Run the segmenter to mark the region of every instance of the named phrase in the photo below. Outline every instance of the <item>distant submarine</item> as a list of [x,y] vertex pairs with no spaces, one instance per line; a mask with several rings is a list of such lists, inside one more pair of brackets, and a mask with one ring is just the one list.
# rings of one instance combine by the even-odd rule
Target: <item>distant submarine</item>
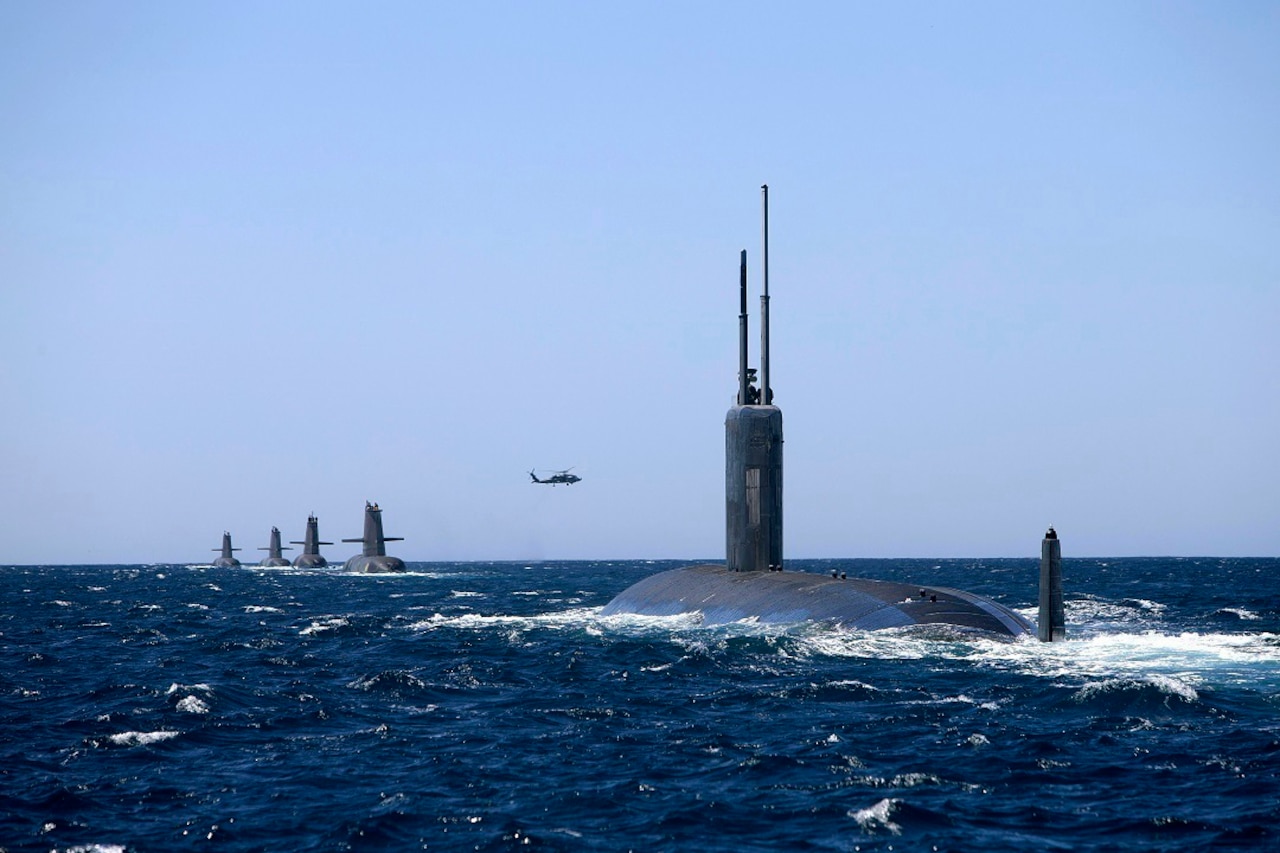
[[281,546],[281,534],[277,527],[273,526],[270,533],[269,546],[259,548],[259,550],[268,550],[268,555],[258,564],[263,567],[285,567],[290,566],[290,561],[282,556],[282,550],[293,550],[287,546]]
[[241,564],[239,560],[233,556],[233,551],[239,551],[239,548],[233,548],[230,533],[224,531],[223,535],[221,549],[211,549],[217,551],[221,550],[221,555],[213,561],[211,565],[216,568],[230,568],[239,567]]
[[[637,582],[613,598],[602,610],[602,615],[634,614],[653,616],[700,614],[703,625],[718,625],[748,619],[775,624],[817,621],[853,629],[874,630],[924,625],[950,626],[1014,638],[1033,632],[1033,626],[1018,613],[983,596],[954,589],[868,579],[783,571],[782,414],[774,404],[769,372],[768,221],[768,186],[763,193],[763,290],[761,298],[761,359],[760,388],[755,387],[756,371],[748,368],[746,251],[742,250],[740,264],[739,385],[736,403],[726,414],[726,564],[693,565],[662,572]],[[1061,620],[1060,550],[1054,533],[1051,551],[1057,558],[1057,619]],[[1052,639],[1062,639],[1061,621],[1049,632]],[[1051,548],[1046,543],[1043,560],[1049,560]]]
[[385,542],[392,541],[402,541],[402,537],[384,537],[381,510],[377,504],[366,502],[363,537],[355,539],[342,539],[343,542],[363,542],[363,551],[361,555],[354,556],[347,560],[344,566],[344,570],[365,573],[379,573],[402,572],[406,570],[404,562],[399,558],[386,555]]
[[318,521],[315,515],[311,514],[308,519],[304,541],[291,541],[291,544],[303,544],[303,551],[292,563],[293,567],[304,568],[322,568],[327,566],[329,562],[318,552],[319,545],[330,545],[334,543],[320,541],[318,535]]

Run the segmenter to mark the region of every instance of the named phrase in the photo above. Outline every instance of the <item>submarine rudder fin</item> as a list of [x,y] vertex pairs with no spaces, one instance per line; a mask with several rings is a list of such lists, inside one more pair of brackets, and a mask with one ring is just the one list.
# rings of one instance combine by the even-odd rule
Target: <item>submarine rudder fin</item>
[[1065,624],[1065,608],[1063,594],[1061,542],[1054,528],[1051,524],[1042,540],[1039,583],[1038,639],[1043,642],[1058,642],[1066,639]]

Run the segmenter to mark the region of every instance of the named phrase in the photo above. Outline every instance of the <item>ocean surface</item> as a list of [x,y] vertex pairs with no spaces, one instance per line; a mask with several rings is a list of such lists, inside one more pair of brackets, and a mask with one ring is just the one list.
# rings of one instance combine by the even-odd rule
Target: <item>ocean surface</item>
[[[1063,643],[1009,642],[937,631],[856,632],[815,625],[700,627],[695,620],[599,616],[601,606],[632,582],[677,562],[420,563],[403,575],[350,575],[337,570],[221,569],[192,565],[0,567],[0,849],[13,851],[639,850],[966,850],[1278,850],[1280,838],[1280,559],[1070,559],[1064,562],[1069,640]],[[830,571],[980,591],[1035,619],[1038,560],[794,560],[788,570]]]

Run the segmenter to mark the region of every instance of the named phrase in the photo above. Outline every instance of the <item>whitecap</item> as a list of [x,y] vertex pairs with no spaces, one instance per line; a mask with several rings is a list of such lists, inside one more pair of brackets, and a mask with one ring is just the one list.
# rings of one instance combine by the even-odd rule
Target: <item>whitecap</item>
[[207,693],[212,693],[212,687],[206,683],[198,683],[190,685],[183,685],[176,683],[172,683],[166,692],[166,696],[171,696],[175,693],[193,691],[197,691]]
[[351,688],[366,691],[386,687],[396,688],[406,686],[416,689],[425,689],[428,685],[420,678],[411,672],[400,670],[389,670],[370,675],[363,676],[352,681],[347,686]]
[[531,616],[495,615],[484,615],[472,613],[459,614],[448,616],[436,613],[427,619],[411,623],[409,627],[415,630],[436,630],[444,628],[479,630],[504,629],[530,630],[537,628],[588,628],[594,625],[598,617],[598,608],[582,608]]
[[193,695],[189,695],[178,701],[175,706],[178,711],[194,714],[207,714],[210,710],[208,705],[198,697]]
[[[1149,625],[1161,622],[1167,605],[1146,599],[1132,598],[1115,601],[1096,598],[1086,594],[1066,602],[1066,611],[1068,632],[1085,625]],[[1031,607],[1020,612],[1032,622],[1038,617],[1038,608]]]
[[943,645],[933,641],[892,631],[866,631],[842,629],[801,631],[802,649],[805,653],[827,657],[888,660],[914,660],[937,655]]
[[1280,638],[1273,634],[1126,632],[1072,636],[1069,625],[1067,641],[1044,644],[1029,636],[1010,643],[978,638],[964,643],[923,642],[886,636],[876,638],[851,636],[826,640],[823,652],[859,657],[876,655],[886,659],[926,656],[969,662],[1057,682],[1100,682],[1110,679],[1171,679],[1193,691],[1204,685],[1243,684],[1280,686]]
[[1129,599],[1125,599],[1123,603],[1127,603],[1131,602],[1141,609],[1154,613],[1162,613],[1167,609],[1166,605],[1162,603],[1140,598],[1133,598]]
[[[890,778],[871,776],[863,776],[856,779],[856,783],[863,786],[874,788],[908,788],[926,785],[944,785],[944,780],[936,775],[916,772],[914,773],[899,774]],[[856,759],[849,763],[857,768],[863,765]]]
[[1259,620],[1263,617],[1252,611],[1242,608],[1221,608],[1217,613],[1228,615],[1233,615],[1242,620],[1249,621]]
[[1151,687],[1168,696],[1175,697],[1187,702],[1196,702],[1200,694],[1190,685],[1172,677],[1157,675],[1149,675],[1138,678],[1112,678],[1097,682],[1089,682],[1075,692],[1075,698],[1079,701],[1085,701],[1107,693],[1130,691]]
[[176,731],[165,730],[150,732],[143,732],[133,731],[120,733],[108,736],[108,740],[112,743],[119,746],[143,746],[177,737],[180,733]]
[[913,773],[900,774],[892,778],[889,782],[890,786],[897,788],[902,787],[917,787],[923,785],[939,785],[943,784],[943,780],[939,777],[935,775],[925,773],[915,772]]
[[[518,642],[526,631],[576,629],[594,637],[661,637],[682,648],[700,652],[737,637],[763,638],[774,643],[778,655],[797,658],[815,657],[905,661],[931,659],[1010,671],[1073,686],[1115,678],[1166,678],[1179,685],[1170,695],[1198,692],[1203,684],[1280,682],[1280,635],[1143,631],[1163,605],[1144,599],[1126,599],[1126,605],[1095,601],[1083,602],[1106,620],[1117,617],[1130,629],[1104,633],[1097,621],[1085,627],[1069,622],[1066,642],[1040,643],[1032,634],[1012,641],[979,634],[940,637],[906,629],[864,631],[814,623],[779,625],[748,619],[726,625],[706,626],[699,612],[662,616],[627,614],[601,616],[599,607],[582,607],[529,616],[474,613],[436,613],[408,624],[415,631],[456,630],[503,633]],[[988,710],[997,710],[1003,703],[962,695],[930,698],[932,702],[971,703]],[[319,621],[303,633],[315,633],[329,626]]]
[[255,605],[248,605],[244,607],[244,611],[249,614],[258,613],[283,613],[283,611],[279,608],[271,606]]
[[321,620],[313,621],[309,627],[305,628],[300,631],[300,635],[313,635],[335,630],[350,625],[350,621],[343,617],[331,617]]
[[901,827],[892,821],[891,817],[898,801],[887,797],[869,808],[848,812],[848,816],[855,820],[863,831],[867,833],[873,833],[880,830],[886,830],[894,835],[901,835]]

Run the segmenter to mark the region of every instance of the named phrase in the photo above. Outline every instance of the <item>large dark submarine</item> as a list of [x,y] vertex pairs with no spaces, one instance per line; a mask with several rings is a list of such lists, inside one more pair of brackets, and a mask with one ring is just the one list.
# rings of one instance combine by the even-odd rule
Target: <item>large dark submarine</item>
[[[1015,638],[1035,631],[1025,618],[1003,605],[982,596],[955,589],[783,570],[783,443],[781,410],[774,405],[769,371],[768,186],[762,187],[763,207],[760,386],[755,387],[756,370],[748,368],[747,278],[745,249],[740,258],[739,381],[736,403],[726,414],[726,563],[694,565],[662,572],[635,583],[611,600],[602,610],[602,615],[633,614],[655,616],[699,614],[705,626],[751,619],[763,623],[785,624],[812,621],[865,630],[937,625]],[[1041,639],[1062,639],[1061,557],[1056,536],[1050,528],[1042,558],[1042,602],[1050,555],[1056,556],[1057,598],[1052,631],[1041,631]],[[1049,621],[1042,605],[1041,623]]]
[[290,566],[290,561],[282,555],[282,550],[293,550],[287,546],[282,546],[280,531],[274,525],[271,530],[268,546],[258,549],[268,551],[268,555],[258,563],[262,567],[285,567]]
[[366,502],[364,525],[364,534],[362,538],[342,539],[343,542],[363,542],[362,554],[349,558],[344,565],[344,570],[365,573],[379,573],[404,572],[406,568],[404,562],[399,558],[386,555],[385,542],[392,541],[402,541],[403,537],[384,537],[380,506],[375,503]]
[[304,541],[291,541],[291,544],[303,544],[303,552],[293,560],[292,566],[300,568],[322,568],[327,566],[328,562],[319,552],[319,545],[330,545],[334,543],[321,541],[318,537],[318,521],[315,515],[311,514],[308,519]]
[[224,531],[222,539],[222,544],[220,549],[216,548],[211,550],[220,551],[220,556],[213,561],[211,565],[216,568],[230,568],[239,567],[241,564],[239,560],[233,556],[233,552],[242,550],[238,548],[233,548],[230,533]]

